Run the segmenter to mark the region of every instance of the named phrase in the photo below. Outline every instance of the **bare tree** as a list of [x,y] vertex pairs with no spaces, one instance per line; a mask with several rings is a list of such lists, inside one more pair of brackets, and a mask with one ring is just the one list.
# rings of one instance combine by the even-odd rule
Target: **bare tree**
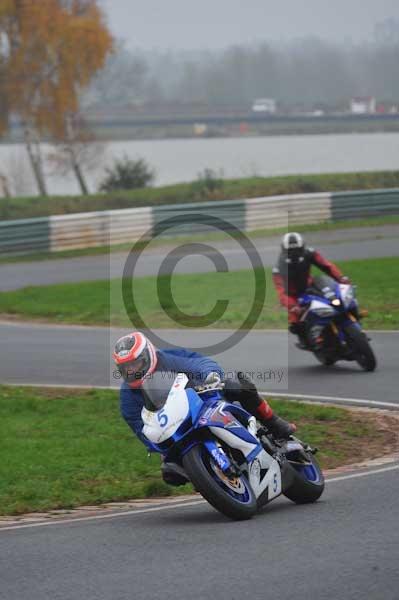
[[44,196],[48,196],[43,164],[43,160],[40,137],[37,131],[28,121],[24,121],[24,136],[25,144],[28,154],[38,187],[40,195]]
[[6,198],[10,198],[11,196],[10,190],[7,177],[2,173],[0,171],[0,188],[4,197]]
[[47,156],[48,161],[54,168],[55,173],[64,176],[72,172],[75,176],[81,191],[83,195],[89,195],[89,190],[84,171],[91,171],[96,169],[101,161],[105,152],[105,145],[97,141],[85,121],[81,116],[71,115],[68,118],[65,137],[61,140]]
[[32,196],[35,192],[35,182],[28,157],[22,148],[15,148],[7,158],[5,169],[7,173],[7,177],[9,184],[11,195],[19,197],[26,196]]

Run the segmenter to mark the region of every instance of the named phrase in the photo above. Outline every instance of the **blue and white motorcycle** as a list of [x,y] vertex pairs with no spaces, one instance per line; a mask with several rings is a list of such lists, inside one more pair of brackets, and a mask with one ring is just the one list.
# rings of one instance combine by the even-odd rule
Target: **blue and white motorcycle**
[[360,311],[353,286],[349,284],[341,284],[326,276],[320,276],[315,278],[311,287],[298,300],[304,311],[301,317],[301,322],[305,328],[305,335],[308,345],[307,349],[311,350],[319,361],[326,366],[332,365],[339,360],[356,361],[366,371],[374,371],[377,363],[375,355],[370,345],[368,337],[364,332],[360,321],[362,317],[366,315],[366,311]]
[[259,508],[283,494],[296,503],[314,503],[321,495],[324,489],[324,476],[313,454],[317,451],[293,437],[284,441],[275,440],[264,427],[258,427],[257,420],[239,405],[226,403],[223,396],[223,383],[195,388],[189,387],[189,381],[185,373],[175,376],[170,373],[157,372],[147,378],[142,388],[145,400],[142,416],[144,424],[143,433],[151,443],[153,450],[162,454],[166,462],[177,464],[197,491],[216,509],[231,519],[240,520],[251,518]]

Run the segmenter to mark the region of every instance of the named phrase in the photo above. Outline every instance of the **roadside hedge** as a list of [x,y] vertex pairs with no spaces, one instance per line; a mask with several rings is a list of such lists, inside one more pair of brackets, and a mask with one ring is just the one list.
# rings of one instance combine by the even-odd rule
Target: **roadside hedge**
[[225,180],[218,180],[216,185],[209,185],[209,181],[203,179],[190,183],[185,183],[161,187],[147,188],[130,191],[86,196],[61,196],[0,199],[0,220],[7,220],[76,213],[159,205],[189,203],[210,200],[228,200],[287,194],[326,192],[380,188],[392,188],[399,187],[399,171],[381,171],[383,172],[342,173],[315,175],[296,175],[265,178],[259,177]]

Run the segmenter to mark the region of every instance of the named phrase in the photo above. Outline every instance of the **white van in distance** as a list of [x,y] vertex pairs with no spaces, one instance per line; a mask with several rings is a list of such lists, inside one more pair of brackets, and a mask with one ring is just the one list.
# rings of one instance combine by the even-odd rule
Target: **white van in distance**
[[252,109],[253,112],[261,112],[271,114],[275,114],[277,107],[276,100],[271,98],[262,98],[260,99],[256,99],[253,104]]

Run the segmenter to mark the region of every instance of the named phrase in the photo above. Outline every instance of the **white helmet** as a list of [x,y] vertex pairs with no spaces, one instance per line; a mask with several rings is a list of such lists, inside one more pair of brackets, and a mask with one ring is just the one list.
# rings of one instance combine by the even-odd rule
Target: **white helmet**
[[305,253],[305,245],[304,241],[302,237],[299,233],[295,232],[290,232],[283,235],[281,246],[284,253],[286,257],[286,262],[292,264],[297,264],[303,261]]

